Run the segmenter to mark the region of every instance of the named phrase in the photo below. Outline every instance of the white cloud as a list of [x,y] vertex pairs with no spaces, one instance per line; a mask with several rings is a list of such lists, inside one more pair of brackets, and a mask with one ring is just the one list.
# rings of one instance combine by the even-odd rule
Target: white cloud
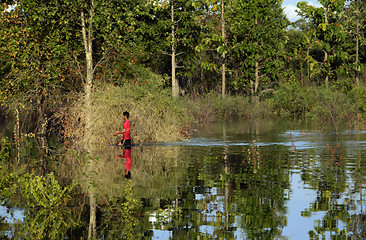
[[299,17],[295,11],[295,10],[299,9],[294,5],[285,5],[284,7],[284,11],[288,19],[292,22],[293,22],[299,19]]
[[[299,17],[295,11],[299,9],[295,6],[297,5],[289,4],[287,4],[282,7],[284,7],[284,11],[288,19],[292,22],[293,22],[299,19]],[[311,5],[317,7],[321,7],[322,5],[320,3],[316,2],[317,3],[312,2],[308,2],[308,5]]]

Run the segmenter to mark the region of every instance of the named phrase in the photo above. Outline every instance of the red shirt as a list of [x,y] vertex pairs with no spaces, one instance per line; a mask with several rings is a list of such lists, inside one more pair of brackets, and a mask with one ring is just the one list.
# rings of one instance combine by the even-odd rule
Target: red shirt
[[123,139],[126,140],[131,139],[130,134],[130,123],[128,119],[127,118],[123,125],[123,127],[125,130],[125,132],[123,134]]

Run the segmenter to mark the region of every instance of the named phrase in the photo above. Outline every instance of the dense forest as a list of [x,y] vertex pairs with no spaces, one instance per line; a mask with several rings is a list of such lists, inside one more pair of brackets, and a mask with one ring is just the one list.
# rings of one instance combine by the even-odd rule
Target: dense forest
[[[215,98],[218,104],[228,98],[234,98],[231,105],[236,107],[240,96],[250,102],[266,102],[265,106],[273,115],[314,117],[326,113],[333,121],[339,116],[348,115],[352,105],[352,119],[366,110],[365,102],[366,92],[363,87],[365,75],[365,32],[366,10],[364,1],[321,0],[322,7],[314,7],[305,2],[298,2],[300,20],[291,23],[285,16],[281,1],[205,0],[171,0],[167,1],[141,0],[127,1],[69,0],[31,1],[27,0],[13,1],[1,1],[0,36],[0,84],[1,118],[5,118],[6,112],[10,111],[15,119],[34,119],[33,124],[28,124],[26,132],[32,131],[45,132],[48,119],[60,119],[69,111],[64,109],[80,99],[81,93],[85,101],[85,127],[89,128],[93,104],[91,95],[107,85],[118,87],[133,97],[126,102],[139,101],[147,95],[165,96],[165,100],[156,105],[163,105],[181,98],[185,103],[189,99],[218,94],[222,99]],[[202,107],[189,103],[188,110],[195,119],[202,120]],[[230,104],[221,104],[219,118],[229,115]],[[343,110],[336,111],[339,104],[349,112],[343,115]],[[127,87],[142,90],[126,91]],[[185,110],[176,110],[181,115]],[[320,104],[323,110],[315,107]]]
[[[123,126],[122,112],[130,112],[132,143],[140,144],[174,141],[190,137],[195,126],[209,122],[279,118],[299,118],[315,122],[318,131],[325,126],[333,126],[338,139],[338,130],[343,123],[348,129],[365,128],[366,96],[366,41],[366,1],[320,0],[322,7],[316,7],[304,2],[297,3],[299,20],[290,23],[283,11],[282,1],[264,0],[0,0],[0,199],[3,205],[25,207],[26,220],[15,229],[15,240],[26,236],[33,239],[62,239],[67,230],[91,239],[103,238],[139,239],[133,234],[142,216],[146,221],[150,213],[140,214],[140,201],[133,198],[132,188],[141,185],[142,196],[163,194],[168,203],[174,202],[177,222],[186,228],[189,224],[181,219],[182,206],[194,210],[198,222],[202,221],[200,212],[192,208],[194,196],[186,189],[195,188],[205,180],[212,187],[226,189],[219,194],[225,197],[225,207],[229,202],[231,191],[244,192],[232,194],[238,214],[244,213],[250,236],[278,236],[287,223],[284,216],[290,172],[297,163],[305,168],[301,178],[324,196],[318,196],[313,209],[300,212],[306,216],[312,211],[329,211],[331,224],[326,223],[322,231],[336,229],[333,219],[342,219],[351,224],[340,204],[334,205],[338,214],[330,208],[335,197],[345,192],[348,176],[354,170],[355,190],[363,180],[362,154],[354,158],[352,147],[352,171],[346,170],[347,162],[343,160],[343,145],[323,146],[321,155],[310,149],[302,158],[292,141],[293,150],[276,143],[274,149],[255,145],[256,138],[252,138],[252,145],[229,154],[229,146],[211,148],[193,160],[191,152],[178,148],[161,153],[154,149],[134,151],[135,182],[123,182],[127,177],[118,171],[125,170],[119,156],[105,146],[116,147],[120,140],[112,134]],[[0,225],[10,227],[1,216]],[[202,198],[198,203],[206,206],[207,199]],[[323,156],[327,160],[317,164],[318,158]],[[307,169],[315,168],[313,175],[306,173]],[[212,169],[212,176],[207,175],[207,167]],[[360,185],[361,210],[362,214],[362,190]],[[236,215],[231,215],[230,221],[237,219]],[[353,199],[346,208],[351,210]],[[249,124],[247,135],[253,131]],[[267,208],[271,211],[253,211]],[[258,224],[262,232],[256,233]],[[278,128],[277,122],[270,129]],[[111,178],[114,171],[117,180]]]

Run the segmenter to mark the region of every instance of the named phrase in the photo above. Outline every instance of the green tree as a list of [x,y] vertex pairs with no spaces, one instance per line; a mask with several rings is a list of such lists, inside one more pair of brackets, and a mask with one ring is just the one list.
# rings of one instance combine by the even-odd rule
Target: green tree
[[318,8],[307,4],[306,2],[299,2],[297,5],[300,10],[300,13],[314,26],[315,32],[315,39],[313,40],[316,44],[317,52],[321,52],[322,56],[313,57],[322,65],[322,77],[324,77],[325,86],[328,86],[329,78],[336,79],[336,72],[346,59],[346,54],[342,48],[342,44],[345,40],[346,34],[343,24],[340,20],[344,10],[345,4],[345,0],[323,0],[319,2],[324,6]]
[[311,53],[313,48],[316,43],[313,40],[315,36],[315,31],[311,24],[308,24],[303,17],[292,24],[291,28],[286,32],[287,42],[285,52],[285,59],[287,58],[283,71],[282,75],[286,78],[292,81],[300,80],[301,86],[303,87],[309,85],[313,76],[319,71],[318,65],[316,60],[312,57]]
[[[164,65],[159,67],[165,68],[164,74],[170,72],[171,77],[172,93],[173,97],[178,97],[180,92],[179,87],[185,83],[178,81],[190,75],[196,64],[194,53],[195,46],[199,43],[200,31],[199,20],[197,15],[200,11],[198,1],[192,1],[172,0],[170,1],[154,1],[154,18],[151,26],[150,35],[153,43],[149,44],[151,53],[153,58],[159,57],[159,59],[163,59]],[[166,56],[169,56],[169,61],[167,60]],[[150,59],[155,63],[154,59]]]
[[[201,27],[200,37],[201,41],[197,44],[195,48],[199,70],[197,73],[201,78],[197,78],[197,88],[199,87],[203,90],[209,91],[212,89],[220,90],[216,86],[218,85],[217,80],[220,68],[220,64],[224,64],[222,54],[226,54],[225,43],[222,38],[223,34],[227,34],[221,30],[225,29],[221,26],[226,22],[221,21],[222,17],[221,11],[220,4],[214,0],[212,1],[197,1],[198,8],[201,9],[197,22]],[[221,93],[226,92],[226,80],[223,80],[221,86]],[[223,74],[223,69],[221,66],[221,76],[222,80],[227,75]]]
[[365,30],[364,24],[366,20],[366,9],[365,2],[356,0],[353,1],[349,1],[345,9],[344,19],[344,23],[346,31],[348,32],[347,37],[347,41],[345,41],[343,48],[347,51],[348,55],[348,68],[345,70],[349,70],[349,74],[354,76],[354,84],[359,87],[360,81],[359,81],[361,71],[364,69],[364,63],[365,55],[362,50],[366,45],[364,36]]
[[[47,6],[37,1],[18,1],[16,5],[14,1],[8,1],[12,5],[14,9],[2,13],[0,19],[0,37],[2,40],[0,46],[0,55],[8,62],[2,69],[0,87],[1,91],[0,96],[1,101],[15,110],[18,119],[19,112],[24,112],[25,107],[30,112],[36,115],[36,124],[33,128],[39,140],[39,144],[40,148],[46,151],[47,147],[46,141],[41,140],[45,138],[49,117],[50,104],[57,99],[56,96],[61,94],[67,85],[66,83],[71,77],[71,72],[68,67],[68,63],[70,59],[68,52],[71,46],[66,40],[71,37],[72,33],[65,31],[62,26],[68,21],[66,16],[65,8],[59,7],[56,3],[51,1]],[[44,155],[40,155],[40,165],[44,164]],[[15,135],[17,141],[19,138],[19,128]]]
[[235,63],[235,68],[240,69],[242,76],[240,80],[234,82],[237,89],[242,89],[249,80],[252,97],[256,95],[260,89],[265,89],[265,84],[269,84],[271,81],[275,81],[278,70],[283,64],[279,57],[281,51],[284,47],[285,41],[285,30],[288,25],[288,21],[285,16],[281,6],[281,2],[268,0],[245,1],[241,0],[230,1],[227,8],[228,15],[227,19],[228,23],[228,30],[232,36],[232,40],[230,48],[230,53],[231,57]]

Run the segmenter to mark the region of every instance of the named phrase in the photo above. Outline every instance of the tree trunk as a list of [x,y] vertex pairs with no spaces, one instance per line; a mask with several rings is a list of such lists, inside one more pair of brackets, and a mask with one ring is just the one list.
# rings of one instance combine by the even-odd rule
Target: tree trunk
[[[329,82],[329,73],[328,69],[326,69],[327,71],[325,79],[325,83],[327,89],[328,88]],[[324,58],[324,62],[323,62],[325,65],[327,60],[328,54],[325,50],[323,50],[325,55]],[[325,8],[325,13],[324,17],[325,19],[325,23],[328,23],[327,14],[327,8]]]
[[[307,82],[309,85],[310,81],[310,62],[309,58],[307,60]],[[309,57],[310,47],[308,44],[307,51],[307,58],[308,56]]]
[[174,10],[174,1],[171,1],[171,24],[172,46],[171,63],[172,73],[171,71],[172,77],[172,93],[173,97],[178,97],[179,95],[179,86],[178,81],[176,78],[176,48],[175,29]]
[[358,70],[359,52],[359,2],[360,1],[356,0],[356,56],[355,63],[356,67],[355,72],[355,78],[356,86],[359,86],[359,75]]
[[300,72],[301,86],[304,87],[304,74],[303,70],[304,72],[303,67],[303,63],[302,56],[299,58],[301,59],[300,62]]
[[84,44],[86,60],[86,71],[85,94],[85,112],[86,110],[85,119],[85,132],[84,136],[85,140],[85,148],[88,152],[90,149],[91,123],[91,96],[93,80],[93,58],[92,45],[93,35],[92,37],[93,29],[92,25],[94,13],[94,1],[91,1],[90,10],[89,8],[88,27],[86,24],[84,12],[81,12],[82,33]]
[[17,163],[19,164],[21,159],[20,152],[21,151],[20,148],[20,116],[18,108],[15,108],[16,116],[16,120],[14,128],[14,139],[17,151]]
[[[92,106],[91,99],[93,80],[93,76],[94,72],[93,67],[93,54],[92,50],[93,32],[93,27],[94,5],[94,1],[92,0],[90,5],[89,14],[87,21],[88,25],[86,25],[86,19],[84,13],[85,12],[81,12],[82,32],[83,39],[85,51],[86,63],[86,71],[85,94],[85,119],[84,146],[87,152],[91,153],[91,125],[92,121],[91,116]],[[95,238],[96,234],[96,199],[94,193],[94,187],[90,185],[88,189],[90,201],[90,218],[88,235],[88,239]],[[89,170],[89,175],[91,175],[90,172]],[[91,168],[91,166],[88,167]]]
[[254,80],[253,82],[252,78],[250,78],[250,86],[251,96],[252,100],[254,96]]
[[[328,89],[329,81],[329,72],[327,69],[325,80],[325,84]],[[323,50],[324,54],[324,57],[323,64],[326,64],[327,59],[328,55],[328,54],[327,52]]]
[[[96,205],[97,207],[96,201],[95,194],[94,196],[93,190],[89,191],[90,209],[90,217],[88,233],[88,239],[95,239],[96,235]],[[93,188],[92,186],[91,188]]]
[[39,156],[40,160],[39,165],[39,175],[43,175],[46,165],[46,158],[48,151],[48,147],[46,135],[47,131],[48,118],[46,117],[44,107],[44,98],[43,100],[41,95],[37,100],[38,108],[38,119],[37,134],[36,132],[38,142],[39,144],[39,151],[40,149]]
[[254,90],[254,94],[257,95],[258,88],[259,84],[259,61],[257,58],[255,65],[255,83]]
[[[222,97],[225,97],[226,89],[226,57],[225,50],[222,54]],[[221,0],[221,5],[222,9],[221,14],[221,26],[223,43],[224,51],[225,49],[226,35],[225,31],[225,27],[224,10],[224,0]]]

